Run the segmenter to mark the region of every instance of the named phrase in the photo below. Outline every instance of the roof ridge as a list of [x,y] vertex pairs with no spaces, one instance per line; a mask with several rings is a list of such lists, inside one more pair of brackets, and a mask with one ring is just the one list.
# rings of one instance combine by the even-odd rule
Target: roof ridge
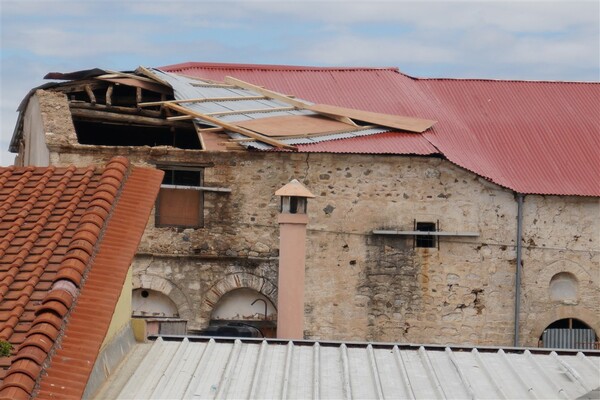
[[158,67],[155,69],[164,70],[168,68],[172,70],[178,69],[180,70],[192,68],[217,69],[225,68],[246,70],[251,69],[255,70],[258,69],[280,71],[300,71],[313,72],[326,71],[347,71],[374,70],[378,71],[383,70],[387,70],[399,72],[398,67],[374,67],[362,66],[350,67],[328,66],[307,66],[295,65],[273,64],[255,64],[233,63],[191,62],[186,62],[182,63]]
[[[122,291],[127,274],[156,199],[164,173],[154,169],[131,167],[118,195],[118,200],[106,223],[91,267],[73,309],[60,344],[52,358],[52,365],[49,365],[40,381],[39,390],[35,393],[42,398],[61,398],[66,397],[81,398],[85,391],[89,376],[96,361],[103,341],[106,337],[116,304]],[[65,375],[74,373],[81,378],[67,386],[63,385]],[[81,352],[81,340],[86,340],[86,353]],[[87,332],[91,319],[95,322],[93,332]],[[80,331],[86,331],[84,339]],[[98,302],[100,294],[103,300]],[[130,211],[136,209],[135,214]]]
[[538,84],[542,83],[555,84],[600,84],[600,81],[572,81],[550,80],[536,80],[518,79],[484,78],[462,78],[440,77],[412,77],[401,72],[399,73],[406,76],[419,81],[446,81],[475,82],[488,82],[511,83],[517,83]]

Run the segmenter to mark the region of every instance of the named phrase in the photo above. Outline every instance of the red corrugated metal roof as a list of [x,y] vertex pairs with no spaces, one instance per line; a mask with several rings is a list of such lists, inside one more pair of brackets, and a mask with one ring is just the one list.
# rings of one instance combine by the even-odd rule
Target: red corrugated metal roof
[[437,124],[423,135],[369,136],[362,140],[350,139],[300,146],[299,151],[311,151],[400,154],[425,154],[433,146],[450,161],[498,184],[526,194],[547,194],[600,196],[600,83],[435,79],[416,79],[400,73],[394,68],[331,68],[199,63],[186,63],[159,68],[165,71],[218,80],[228,75],[281,92],[316,102],[385,113],[418,117],[437,120]]

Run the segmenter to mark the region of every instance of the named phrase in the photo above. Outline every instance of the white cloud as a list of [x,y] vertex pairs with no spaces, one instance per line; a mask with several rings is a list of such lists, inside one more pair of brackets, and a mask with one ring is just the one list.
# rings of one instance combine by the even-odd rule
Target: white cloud
[[93,67],[132,69],[140,65],[156,66],[188,61],[199,61],[325,65],[395,66],[412,75],[419,76],[568,80],[600,80],[600,4],[597,0],[583,1],[376,1],[262,1],[72,0],[66,1],[0,0],[1,50],[0,55],[1,101],[0,164],[13,160],[4,150],[12,133],[17,105],[30,88],[42,83],[41,76],[50,71],[70,71]]

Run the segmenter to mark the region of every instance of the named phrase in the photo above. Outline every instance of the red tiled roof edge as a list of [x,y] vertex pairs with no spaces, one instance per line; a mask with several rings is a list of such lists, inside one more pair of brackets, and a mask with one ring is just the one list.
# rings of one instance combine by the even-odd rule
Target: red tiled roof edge
[[47,376],[41,377],[37,398],[81,398],[109,326],[130,265],[137,249],[162,182],[163,172],[158,170],[133,168],[127,179],[106,227],[91,268],[70,317],[69,323],[65,330],[61,348],[56,351],[46,372]]
[[[129,171],[129,163],[124,157],[115,157],[108,163],[101,176],[99,183],[85,212],[74,234],[56,275],[51,289],[42,301],[24,341],[15,353],[13,362],[0,386],[0,398],[30,398],[44,371],[64,336],[66,324],[70,317],[80,289],[86,281],[88,272],[95,263],[95,257],[99,252],[99,244],[110,230],[109,222],[113,210],[118,210],[121,204],[120,196],[128,190],[129,185],[127,175]],[[67,211],[75,211],[78,201],[72,201],[68,206]],[[94,169],[88,169],[88,182]],[[151,200],[148,212],[149,213],[154,202]],[[143,227],[137,238],[141,238]],[[154,195],[158,191],[159,181]],[[129,264],[123,268],[127,271]]]

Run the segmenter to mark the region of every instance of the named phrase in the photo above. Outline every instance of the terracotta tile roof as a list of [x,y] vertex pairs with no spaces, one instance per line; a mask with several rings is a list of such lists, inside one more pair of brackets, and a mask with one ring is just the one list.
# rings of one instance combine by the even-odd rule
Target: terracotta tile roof
[[14,346],[11,356],[0,359],[0,398],[28,398],[35,393],[40,397],[81,397],[108,327],[128,269],[144,229],[162,178],[162,171],[131,167],[124,157],[114,157],[103,170],[93,168],[19,167],[0,168],[0,338]]

